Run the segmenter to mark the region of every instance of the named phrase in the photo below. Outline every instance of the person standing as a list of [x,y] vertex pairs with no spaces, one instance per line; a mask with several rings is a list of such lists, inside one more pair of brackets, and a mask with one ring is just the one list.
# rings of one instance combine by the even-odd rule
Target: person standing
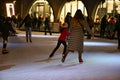
[[42,19],[40,15],[37,21],[38,22],[37,26],[37,28],[40,32],[40,28],[42,24]]
[[105,29],[106,29],[108,23],[107,19],[107,15],[104,15],[104,16],[101,21],[100,30],[100,37],[103,38],[105,33]]
[[71,28],[71,22],[70,24],[71,20],[72,17],[70,12],[68,12],[65,18],[65,21],[68,25],[68,29],[70,32]]
[[109,21],[107,22],[109,23],[108,30],[108,37],[109,39],[113,39],[114,37],[113,33],[112,35],[114,28],[115,30],[115,22],[114,17],[111,17]]
[[118,15],[117,20],[115,26],[115,30],[114,28],[113,33],[114,35],[117,30],[117,34],[118,46],[117,48],[120,50],[120,15]]
[[8,52],[9,51],[5,48],[7,48],[8,38],[10,34],[10,32],[15,33],[16,32],[13,28],[11,23],[11,19],[12,18],[8,17],[4,20],[0,21],[0,30],[3,41],[3,43],[2,54],[7,54]]
[[64,56],[66,49],[67,46],[66,41],[67,37],[70,33],[68,30],[68,24],[66,23],[62,23],[64,24],[60,26],[61,28],[61,33],[58,39],[57,45],[56,46],[52,52],[49,56],[49,58],[53,57],[54,55],[54,54],[60,46],[62,43],[64,47],[62,55],[63,54]]
[[45,26],[44,31],[45,29],[45,35],[47,35],[47,29],[49,32],[51,36],[52,34],[50,27],[50,18],[48,14],[45,19]]
[[[87,19],[88,24],[90,28],[91,31],[94,25],[94,22],[91,17],[88,16]],[[87,32],[87,39],[91,39],[91,34],[90,36],[89,32]]]
[[83,15],[81,10],[79,9],[78,9],[75,14],[74,16],[71,20],[71,26],[72,28],[69,36],[68,45],[65,53],[62,57],[61,61],[64,62],[66,57],[69,52],[79,51],[78,52],[78,56],[79,54],[78,58],[79,62],[83,62],[82,56],[83,50],[83,46],[84,34],[83,30],[85,27],[87,31],[92,35],[93,35],[93,34],[90,29],[87,22],[84,17],[84,15]]

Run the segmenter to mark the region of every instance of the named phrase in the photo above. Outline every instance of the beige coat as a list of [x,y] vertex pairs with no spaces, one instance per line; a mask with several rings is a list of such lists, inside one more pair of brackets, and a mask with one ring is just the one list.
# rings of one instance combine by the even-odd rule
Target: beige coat
[[[71,31],[70,36],[68,41],[68,45],[67,49],[73,51],[79,51],[83,52],[83,43],[84,37],[83,28],[85,28],[92,36],[92,33],[90,29],[86,20],[83,20],[79,22],[74,20],[73,18],[71,21]],[[81,23],[81,24],[80,25],[80,23]]]

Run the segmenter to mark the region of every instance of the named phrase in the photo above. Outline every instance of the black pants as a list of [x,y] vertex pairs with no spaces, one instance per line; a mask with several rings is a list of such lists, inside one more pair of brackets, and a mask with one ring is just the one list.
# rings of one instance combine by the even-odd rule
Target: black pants
[[101,28],[100,33],[100,37],[104,37],[105,32],[105,28]]
[[66,41],[58,41],[57,45],[54,49],[52,53],[50,55],[51,58],[60,46],[62,43],[64,46],[63,53],[61,54],[65,54],[65,53],[67,46]]
[[8,39],[8,35],[2,35],[3,41],[3,48],[6,48],[7,46]]
[[51,35],[52,35],[51,28],[50,30],[50,25],[49,24],[45,24],[45,29],[44,27],[45,33],[46,36],[47,34],[47,29],[50,34]]
[[[91,39],[91,35],[88,31],[87,34],[87,39]],[[92,26],[90,26],[90,30],[92,30]]]

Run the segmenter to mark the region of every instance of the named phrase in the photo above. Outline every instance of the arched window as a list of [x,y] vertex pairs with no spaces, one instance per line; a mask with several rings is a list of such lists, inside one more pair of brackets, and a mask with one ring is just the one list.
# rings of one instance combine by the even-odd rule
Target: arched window
[[36,0],[31,7],[29,12],[32,16],[37,18],[40,17],[44,17],[49,14],[50,16],[50,21],[53,22],[54,20],[53,11],[49,4],[46,0]]
[[120,1],[118,0],[105,0],[105,1],[103,4],[102,2],[99,4],[97,9],[96,12],[94,21],[96,22],[96,20],[99,20],[97,19],[101,20],[101,19],[105,14],[109,16],[110,17],[111,16],[115,17],[116,14],[120,14]]
[[71,16],[75,16],[74,15],[77,9],[81,9],[84,15],[87,16],[87,12],[85,7],[83,3],[81,2],[83,1],[70,1],[72,2],[67,2],[64,6],[61,13],[60,17],[60,21],[62,21],[63,22],[65,17],[68,11],[69,12],[71,13]]

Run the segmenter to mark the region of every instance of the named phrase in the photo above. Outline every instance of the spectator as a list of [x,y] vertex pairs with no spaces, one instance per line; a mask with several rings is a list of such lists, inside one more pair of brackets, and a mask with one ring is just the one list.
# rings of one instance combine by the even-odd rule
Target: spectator
[[68,12],[65,18],[65,21],[68,25],[68,29],[70,32],[71,28],[71,23],[70,25],[71,19],[72,17],[70,12]]
[[101,21],[100,32],[100,37],[102,37],[103,38],[105,33],[105,29],[106,29],[108,23],[107,19],[107,15],[104,15],[104,16]]
[[[87,17],[87,21],[91,31],[93,27],[94,25],[94,23],[92,19],[93,18]],[[87,34],[87,39],[91,39],[91,34],[88,33],[90,32],[87,32],[88,36]]]
[[109,23],[108,30],[108,37],[109,39],[113,39],[114,37],[113,33],[112,35],[114,28],[115,30],[115,22],[114,17],[111,17],[108,23]]
[[50,26],[50,18],[48,14],[45,19],[45,35],[47,35],[47,29],[49,32],[51,36],[52,34]]
[[118,48],[120,51],[120,15],[118,15],[117,20],[115,25],[115,29],[113,31],[115,35],[115,32],[117,32],[117,36],[118,44]]

